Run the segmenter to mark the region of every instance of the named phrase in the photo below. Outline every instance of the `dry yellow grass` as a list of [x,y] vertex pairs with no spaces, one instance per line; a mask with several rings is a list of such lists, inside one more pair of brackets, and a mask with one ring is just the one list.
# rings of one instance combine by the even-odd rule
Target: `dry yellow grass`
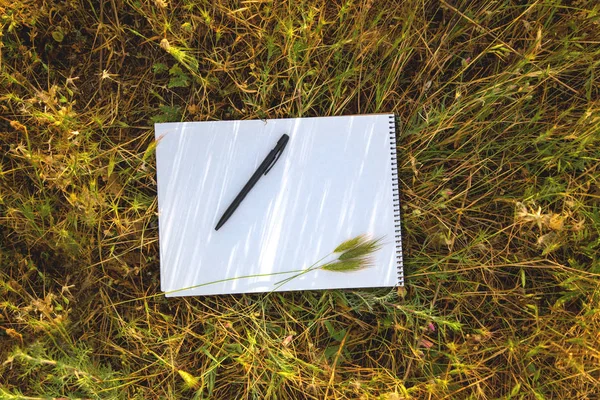
[[[600,9],[596,1],[422,1],[248,1],[132,0],[48,2],[20,0],[0,2],[0,398],[227,398],[488,399],[595,399],[600,381],[600,170],[600,37]],[[152,123],[158,121],[295,117],[395,111],[400,119],[399,156],[404,229],[406,288],[393,291],[333,291],[168,299],[159,294],[156,188]]]

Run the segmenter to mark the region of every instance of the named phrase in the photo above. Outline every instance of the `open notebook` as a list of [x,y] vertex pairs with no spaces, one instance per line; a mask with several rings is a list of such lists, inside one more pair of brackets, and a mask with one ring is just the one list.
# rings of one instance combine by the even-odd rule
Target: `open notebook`
[[[161,289],[168,296],[178,296],[344,288],[389,287],[403,284],[399,197],[397,177],[395,119],[393,114],[263,120],[174,123],[155,124],[158,193]],[[340,244],[359,235],[380,240],[378,248],[371,253],[369,267],[347,272],[334,271],[314,267],[336,259],[340,254],[330,255]],[[271,170],[259,180],[227,222],[216,232],[215,227],[223,213],[283,134],[289,135],[287,146]],[[282,280],[297,275],[286,271],[304,270],[312,266],[311,271],[281,284]]]

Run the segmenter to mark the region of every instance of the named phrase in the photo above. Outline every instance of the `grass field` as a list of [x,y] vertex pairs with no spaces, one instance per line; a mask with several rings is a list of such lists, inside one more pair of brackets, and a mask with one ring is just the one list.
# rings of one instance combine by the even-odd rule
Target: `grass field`
[[[83,1],[0,0],[0,399],[76,398],[317,399],[599,399],[600,393],[600,7],[598,1],[336,0],[243,1],[133,0]],[[274,118],[395,111],[400,121],[398,153],[403,210],[406,286],[397,290],[330,291],[168,299],[160,294],[153,122]]]

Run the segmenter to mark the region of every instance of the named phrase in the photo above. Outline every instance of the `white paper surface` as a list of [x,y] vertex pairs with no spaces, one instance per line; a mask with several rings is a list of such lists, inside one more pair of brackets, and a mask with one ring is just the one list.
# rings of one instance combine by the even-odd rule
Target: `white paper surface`
[[[398,281],[396,254],[394,211],[390,142],[390,115],[373,115],[270,120],[167,123],[154,125],[158,142],[156,150],[157,163],[161,288],[169,296],[267,292],[277,289],[275,283],[290,276],[285,274],[262,277],[237,279],[181,291],[180,289],[235,277],[305,269],[329,254],[342,242],[361,234],[376,238],[383,237],[382,247],[374,254],[372,268],[347,273],[314,270],[281,286],[276,290],[301,290],[395,286]],[[228,221],[216,232],[214,228],[223,213],[284,132],[291,137],[281,157],[269,173],[261,178]]]

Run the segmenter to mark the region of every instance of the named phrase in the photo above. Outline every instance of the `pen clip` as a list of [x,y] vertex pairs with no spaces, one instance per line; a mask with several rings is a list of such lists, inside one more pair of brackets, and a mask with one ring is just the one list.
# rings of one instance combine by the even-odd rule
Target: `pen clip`
[[266,170],[265,169],[264,175],[266,175],[273,167],[282,154],[283,153],[283,149],[280,149],[277,154],[275,158]]

